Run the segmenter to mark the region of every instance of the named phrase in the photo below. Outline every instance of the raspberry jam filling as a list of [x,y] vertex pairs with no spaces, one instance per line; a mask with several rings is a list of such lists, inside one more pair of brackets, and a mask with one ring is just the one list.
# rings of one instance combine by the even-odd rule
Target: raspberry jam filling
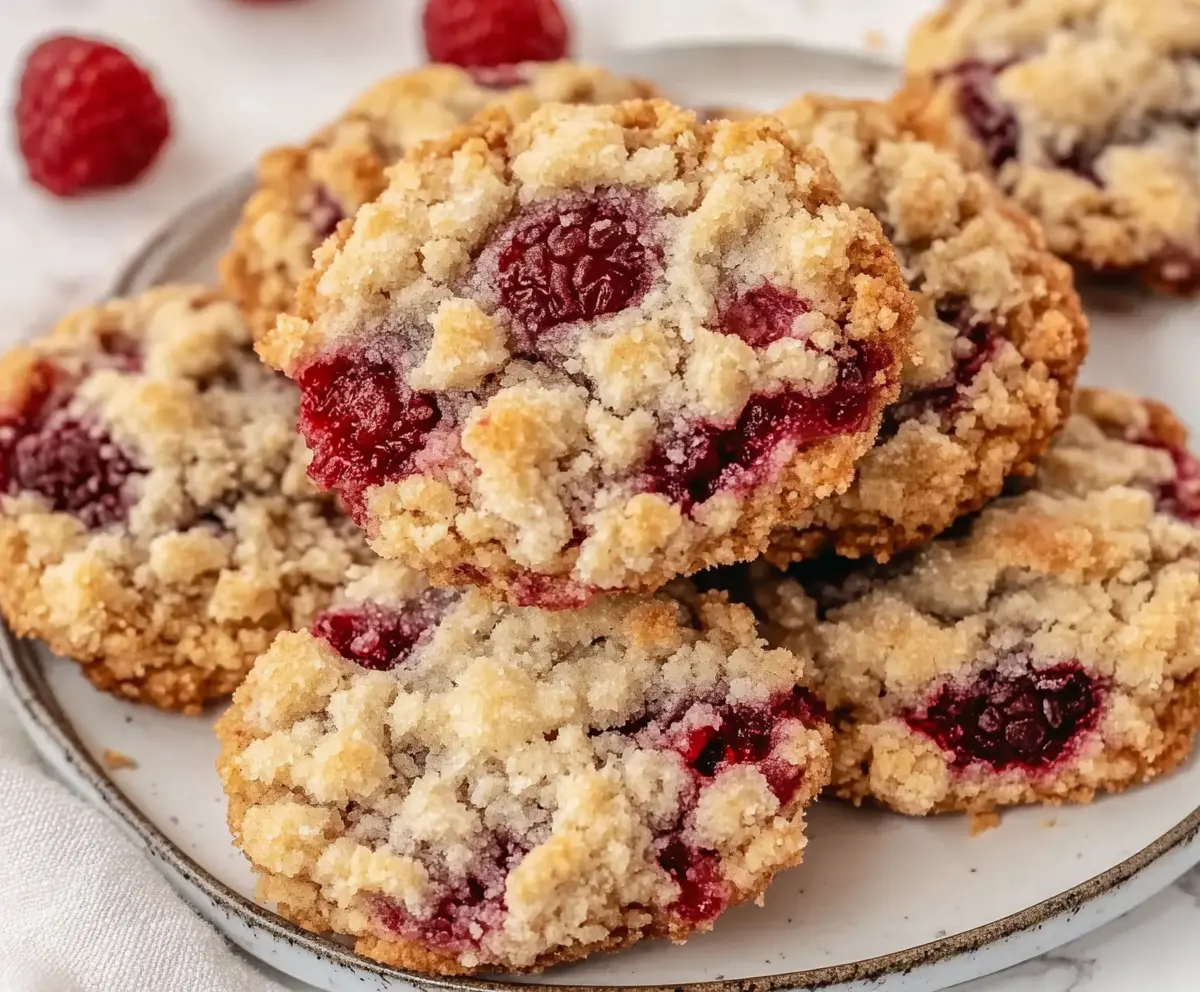
[[1156,493],[1157,509],[1190,523],[1200,522],[1200,461],[1182,446],[1165,442],[1153,435],[1148,434],[1137,438],[1136,442],[1145,446],[1165,451],[1171,456],[1175,470],[1174,478],[1158,486]]
[[310,202],[305,212],[305,217],[314,230],[317,237],[323,240],[333,233],[339,223],[345,216],[345,212],[341,205],[328,188],[322,184],[318,184],[315,188]]
[[313,454],[308,476],[325,489],[338,489],[356,521],[361,523],[365,513],[364,496],[367,488],[403,478],[415,471],[414,461],[443,417],[434,395],[414,392],[404,384],[399,367],[378,348],[370,347],[360,352],[346,351],[318,358],[305,367],[296,378],[302,394],[298,427]]
[[677,835],[672,835],[663,843],[657,861],[679,887],[680,893],[671,910],[673,914],[688,922],[695,924],[714,919],[726,908],[729,900],[728,888],[721,874],[719,857],[715,853],[690,847]]
[[527,354],[537,354],[543,333],[565,324],[611,315],[638,304],[662,270],[662,250],[653,231],[653,220],[644,195],[604,188],[590,195],[573,194],[529,207],[507,227],[486,255],[494,254],[495,278],[500,302],[514,318],[518,348]]
[[689,511],[722,490],[749,488],[778,468],[779,457],[826,439],[862,431],[868,426],[873,411],[876,375],[890,364],[891,356],[887,348],[874,343],[851,345],[852,353],[839,362],[836,383],[815,397],[795,389],[752,396],[732,426],[698,420],[655,444],[644,468],[646,490],[663,494]]
[[564,577],[544,575],[532,572],[520,572],[510,580],[510,588],[517,606],[532,607],[553,611],[577,609],[587,604],[599,591],[596,587],[586,586]]
[[65,374],[55,365],[41,360],[31,371],[28,385],[20,407],[0,415],[0,490],[14,495],[24,492],[38,494],[53,511],[73,514],[92,530],[125,520],[133,498],[127,484],[131,477],[144,472],[98,423],[71,417],[63,409],[72,396]]
[[969,308],[963,300],[945,301],[937,310],[938,319],[956,328],[959,332],[953,343],[954,370],[942,380],[911,395],[889,417],[894,421],[919,416],[925,409],[943,413],[953,413],[960,407],[967,392],[984,367],[992,360],[1000,346],[1001,339],[994,326]]
[[1017,157],[1019,148],[1020,128],[1014,110],[1003,101],[996,89],[996,76],[1012,63],[969,60],[958,64],[951,71],[958,81],[957,98],[958,109],[976,140],[983,148],[992,169],[997,171],[1007,162]]
[[458,596],[457,591],[431,588],[416,599],[397,607],[370,602],[328,610],[317,617],[312,626],[312,633],[328,642],[342,657],[365,668],[378,671],[388,671],[404,663],[426,634],[437,625]]
[[453,952],[478,948],[486,934],[502,928],[507,910],[505,899],[505,884],[508,873],[516,867],[527,852],[516,842],[497,837],[486,852],[478,856],[466,874],[439,883],[430,914],[417,916],[407,911],[405,907],[389,899],[379,898],[372,902],[378,923],[389,932],[431,948]]
[[[798,721],[806,725],[825,719],[823,708],[807,690],[797,687],[790,692],[780,693],[763,703],[720,706],[705,724],[684,729],[645,727],[635,731],[652,747],[667,738],[701,787],[725,769],[738,765],[755,765],[782,806],[793,799],[804,777],[804,769],[775,756],[776,749],[786,743],[789,725]],[[682,825],[657,839],[659,864],[680,887],[680,894],[669,910],[688,922],[697,923],[716,918],[728,905],[731,895],[721,873],[718,853],[689,845],[683,838]],[[682,810],[681,819],[691,810]],[[698,801],[699,789],[693,802]]]
[[765,704],[720,707],[713,723],[693,729],[688,733],[680,751],[686,765],[703,778],[710,779],[723,769],[737,765],[756,764],[781,804],[786,804],[793,797],[803,778],[803,770],[772,756],[774,749],[785,740],[787,722],[813,723],[822,709],[807,690],[797,687],[790,693],[777,695]]
[[764,283],[740,294],[722,307],[719,322],[721,332],[738,337],[754,348],[762,348],[782,338],[794,336],[794,324],[797,317],[812,310],[811,302],[789,291],[781,289],[769,283]]
[[997,773],[1016,768],[1031,772],[1043,772],[1070,751],[1077,740],[1096,726],[1103,700],[1105,685],[1075,662],[1063,662],[1047,668],[1031,669],[1026,659],[1017,670],[988,669],[967,683],[946,682],[924,709],[906,714],[908,725],[954,755],[954,766],[963,769],[981,762]]

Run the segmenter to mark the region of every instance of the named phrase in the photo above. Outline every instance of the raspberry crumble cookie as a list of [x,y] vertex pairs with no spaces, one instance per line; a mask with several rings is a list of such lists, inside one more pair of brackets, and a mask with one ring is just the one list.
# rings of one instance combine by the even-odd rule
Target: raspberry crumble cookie
[[[907,815],[963,809],[977,813],[1012,804],[1088,802],[1100,791],[1119,791],[1171,771],[1190,754],[1200,714],[1200,533],[1196,527],[1198,466],[1184,450],[1178,425],[1162,408],[1111,394],[1089,394],[1048,457],[1049,474],[1041,488],[996,503],[920,552],[834,577],[816,561],[793,567],[790,575],[760,573],[756,594],[772,642],[812,654],[815,691],[829,708],[835,728],[833,791],[857,803],[867,797]],[[1132,418],[1119,430],[1109,415]]]
[[1076,415],[1069,419],[1060,439],[1039,465],[1039,483],[1042,488],[1076,495],[1115,485],[1137,487],[1151,492],[1160,508],[1175,517],[1200,525],[1200,462],[1189,451],[1187,429],[1164,404],[1113,390],[1083,389],[1077,397]]
[[985,176],[965,170],[956,158],[902,131],[884,104],[807,96],[778,113],[797,139],[824,151],[850,203],[874,211],[894,245],[919,306],[910,359],[903,370],[901,399],[887,411],[874,448],[859,462],[855,482],[845,494],[822,501],[773,537],[771,557],[780,563],[832,547],[845,556],[872,555],[880,559],[932,537],[1000,492],[1008,475],[1027,472],[1066,417],[1077,371],[1087,351],[1086,326],[1069,267],[1050,253],[1036,224],[995,190]]
[[599,68],[564,61],[467,70],[447,65],[433,65],[382,81],[361,95],[341,118],[320,131],[304,147],[283,147],[268,151],[258,163],[258,188],[246,205],[230,249],[221,264],[222,282],[242,307],[256,336],[272,326],[278,313],[291,309],[299,280],[312,268],[312,253],[343,219],[377,196],[386,184],[384,169],[421,140],[444,135],[489,105],[503,106],[516,117],[523,117],[544,102],[607,103],[654,94],[650,84],[615,77]]
[[0,590],[0,608],[17,633],[41,637],[58,653],[78,661],[96,687],[162,708],[198,711],[203,701],[230,693],[277,632],[306,623],[326,605],[352,563],[373,558],[356,527],[306,479],[307,451],[293,432],[298,399],[294,386],[260,365],[236,307],[205,288],[170,287],[84,309],[65,318],[50,334],[0,359],[0,558],[7,569]]
[[352,936],[358,952],[389,964],[431,972],[530,971],[657,936],[682,941],[738,902],[759,900],[775,872],[799,863],[805,845],[803,812],[829,779],[828,728],[818,704],[799,687],[803,664],[792,652],[764,647],[748,608],[687,589],[677,598],[606,597],[577,611],[553,612],[495,604],[476,591],[437,590],[396,562],[381,562],[349,584],[344,599],[304,632],[282,634],[254,667],[217,727],[231,830],[260,876],[260,896],[308,930]]
[[312,478],[342,494],[380,554],[429,571],[437,584],[478,584],[518,605],[576,607],[601,590],[655,589],[676,575],[761,553],[774,525],[849,484],[856,460],[873,442],[883,408],[895,398],[915,308],[879,222],[867,211],[846,206],[822,155],[793,141],[770,119],[700,124],[692,114],[658,100],[601,107],[544,106],[521,124],[498,112],[416,151],[393,168],[389,189],[317,252],[317,267],[301,288],[298,316],[285,315],[258,346],[264,357],[298,382],[303,396],[300,428],[313,452]]
[[1093,270],[1131,271],[1153,287],[1188,294],[1200,289],[1200,157],[1197,152],[1197,127],[1200,120],[1200,5],[1188,0],[951,0],[913,32],[907,58],[909,81],[899,100],[928,132],[955,143],[995,175],[1003,188],[1042,222],[1052,250]]

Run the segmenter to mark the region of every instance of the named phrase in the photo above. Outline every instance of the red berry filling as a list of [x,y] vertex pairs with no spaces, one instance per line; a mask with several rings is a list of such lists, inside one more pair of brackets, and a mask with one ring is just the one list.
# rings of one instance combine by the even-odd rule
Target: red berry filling
[[867,429],[873,410],[877,374],[891,363],[890,351],[879,344],[854,344],[847,348],[848,355],[840,358],[836,383],[815,397],[798,390],[784,390],[773,394],[752,396],[732,426],[702,421],[692,423],[654,446],[644,469],[647,490],[664,494],[688,511],[725,489],[747,488],[779,468],[778,461],[807,445]]
[[910,728],[929,737],[942,748],[953,753],[955,767],[964,768],[981,762],[998,773],[1015,767],[1036,773],[1050,768],[1084,734],[1096,726],[1104,696],[1103,682],[1074,662],[1063,662],[1047,668],[1033,669],[1026,662],[1017,670],[990,668],[969,682],[946,682],[923,709],[906,715]]
[[1161,511],[1171,514],[1182,520],[1192,523],[1200,522],[1200,461],[1183,447],[1165,442],[1152,435],[1148,434],[1137,438],[1136,442],[1149,447],[1164,450],[1171,456],[1175,470],[1175,478],[1158,486],[1156,493],[1156,504]]
[[326,186],[319,184],[315,188],[305,214],[317,237],[323,240],[331,235],[345,216],[345,212],[341,205]]
[[522,860],[527,850],[513,842],[500,838],[493,843],[492,848],[479,857],[466,875],[436,883],[438,890],[433,910],[427,915],[416,916],[394,901],[383,898],[374,901],[374,909],[380,925],[390,932],[432,948],[453,952],[477,948],[486,934],[502,927],[506,913],[505,884],[507,876]]
[[405,662],[426,633],[435,627],[459,595],[453,590],[430,588],[420,597],[399,607],[386,606],[371,602],[328,610],[317,617],[312,626],[312,633],[324,639],[343,657],[365,668],[378,671],[388,671]]
[[664,843],[658,857],[659,865],[667,872],[680,888],[680,894],[670,910],[677,916],[690,923],[699,923],[716,918],[725,908],[729,898],[727,886],[721,875],[720,860],[716,853],[700,850],[686,845],[678,835],[671,835]]
[[680,752],[687,766],[704,778],[713,778],[721,769],[742,764],[757,764],[780,803],[787,803],[794,795],[803,777],[803,770],[771,756],[775,747],[782,742],[786,723],[792,721],[813,722],[819,707],[807,691],[797,687],[791,693],[775,697],[765,705],[744,705],[725,707],[718,710],[715,723],[695,728],[688,733]]
[[63,371],[49,362],[41,361],[30,371],[30,379],[20,408],[0,416],[0,490],[15,495],[26,491],[41,496],[52,511],[72,513],[91,529],[100,528],[125,519],[133,498],[126,483],[133,476],[144,472],[125,451],[115,444],[102,426],[66,415],[62,410],[70,398],[70,388]]
[[364,495],[369,487],[403,478],[415,471],[414,461],[443,417],[434,395],[413,392],[404,384],[399,367],[378,348],[371,347],[359,352],[346,351],[316,359],[301,371],[296,379],[301,391],[299,428],[314,456],[308,471],[311,478],[326,489],[338,489],[357,521],[365,514]]
[[526,353],[538,353],[540,335],[560,325],[612,315],[639,303],[662,269],[662,248],[653,237],[652,222],[642,196],[609,189],[586,195],[570,195],[527,208],[499,237],[495,251],[496,280],[501,304],[510,312],[517,326],[519,347]]
[[[673,915],[692,924],[714,919],[728,906],[732,894],[722,875],[720,853],[691,846],[683,839],[686,818],[694,810],[700,789],[724,769],[739,764],[757,764],[782,805],[795,794],[805,772],[772,755],[782,742],[789,722],[800,721],[807,725],[825,718],[822,706],[808,691],[798,687],[762,703],[720,706],[705,714],[706,726],[695,727],[695,703],[666,718],[646,714],[619,729],[589,731],[592,738],[610,732],[634,739],[641,748],[677,752],[691,770],[698,787],[679,811],[676,823],[656,836],[657,862],[679,886],[679,895],[668,909]],[[499,835],[463,876],[435,878],[431,912],[416,916],[390,899],[373,899],[372,908],[380,925],[391,933],[449,952],[478,947],[487,935],[503,926],[506,913],[505,890],[507,875],[518,865],[529,849],[510,838]]]
[[942,380],[912,395],[890,414],[890,420],[897,421],[918,416],[925,410],[933,410],[940,413],[953,413],[959,408],[967,391],[981,371],[993,358],[1002,341],[993,325],[978,316],[966,306],[965,301],[948,301],[937,308],[937,315],[940,320],[958,329],[959,333],[953,342],[954,370]]
[[[703,725],[678,730],[678,724],[691,713],[691,708],[671,726],[661,728],[651,724],[626,728],[629,733],[642,738],[647,746],[660,746],[665,738],[693,773],[700,788],[724,770],[737,765],[756,765],[782,806],[791,800],[802,782],[805,770],[773,755],[776,748],[786,740],[788,724],[798,721],[806,725],[825,720],[823,708],[807,690],[797,687],[790,692],[777,695],[765,703],[720,706]],[[681,888],[670,912],[694,924],[717,917],[729,903],[730,892],[722,877],[718,853],[690,846],[682,837],[682,823],[690,809],[681,810],[680,826],[659,838],[659,864]]]
[[510,589],[518,606],[535,607],[552,611],[577,609],[587,604],[599,590],[594,587],[582,585],[567,578],[530,572],[520,572],[510,580]]
[[467,66],[495,66],[530,61],[549,61],[564,58],[568,44],[568,29],[556,0],[427,0],[422,21],[426,49],[431,61]]
[[787,290],[781,289],[769,283],[764,283],[739,295],[723,307],[720,316],[720,332],[738,337],[754,348],[762,348],[782,338],[794,336],[794,323],[796,318],[812,309],[810,302]]
[[1015,113],[999,96],[996,86],[996,76],[1011,63],[992,63],[976,60],[969,60],[959,64],[951,71],[958,81],[957,100],[958,108],[976,140],[983,148],[993,170],[998,170],[1007,162],[1017,157],[1019,149],[1020,129]]
[[12,448],[10,467],[10,492],[37,492],[55,512],[67,512],[77,516],[88,528],[99,528],[125,519],[132,499],[125,486],[130,477],[143,472],[101,427],[64,416],[54,416],[35,432],[21,437]]

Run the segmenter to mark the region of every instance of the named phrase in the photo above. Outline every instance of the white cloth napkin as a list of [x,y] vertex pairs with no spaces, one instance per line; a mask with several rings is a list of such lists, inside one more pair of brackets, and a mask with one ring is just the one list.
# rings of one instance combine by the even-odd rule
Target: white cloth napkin
[[274,982],[241,957],[175,893],[142,852],[99,812],[72,794],[40,762],[11,714],[7,699],[0,697],[0,897],[6,905],[0,935],[0,992],[283,992],[290,987]]

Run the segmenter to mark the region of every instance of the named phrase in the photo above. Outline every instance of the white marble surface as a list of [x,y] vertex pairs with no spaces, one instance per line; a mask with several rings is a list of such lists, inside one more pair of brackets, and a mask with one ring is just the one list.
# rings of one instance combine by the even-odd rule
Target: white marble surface
[[[229,0],[0,0],[0,146],[0,343],[6,344],[42,328],[63,310],[101,295],[119,264],[186,201],[246,164],[262,146],[302,134],[335,111],[357,88],[418,58],[417,0],[307,0],[255,5]],[[67,27],[113,35],[142,52],[172,100],[175,136],[152,174],[136,188],[76,201],[58,202],[30,188],[13,151],[11,112],[19,53],[39,35]],[[692,38],[793,39],[863,49],[872,30],[871,48],[894,54],[912,15],[931,4],[916,0],[577,0],[571,5],[583,54],[621,46],[648,45]],[[1125,918],[1053,954],[963,988],[969,992],[1123,992],[1146,989],[1168,992],[1197,989],[1200,972],[1200,872],[1196,872]]]

